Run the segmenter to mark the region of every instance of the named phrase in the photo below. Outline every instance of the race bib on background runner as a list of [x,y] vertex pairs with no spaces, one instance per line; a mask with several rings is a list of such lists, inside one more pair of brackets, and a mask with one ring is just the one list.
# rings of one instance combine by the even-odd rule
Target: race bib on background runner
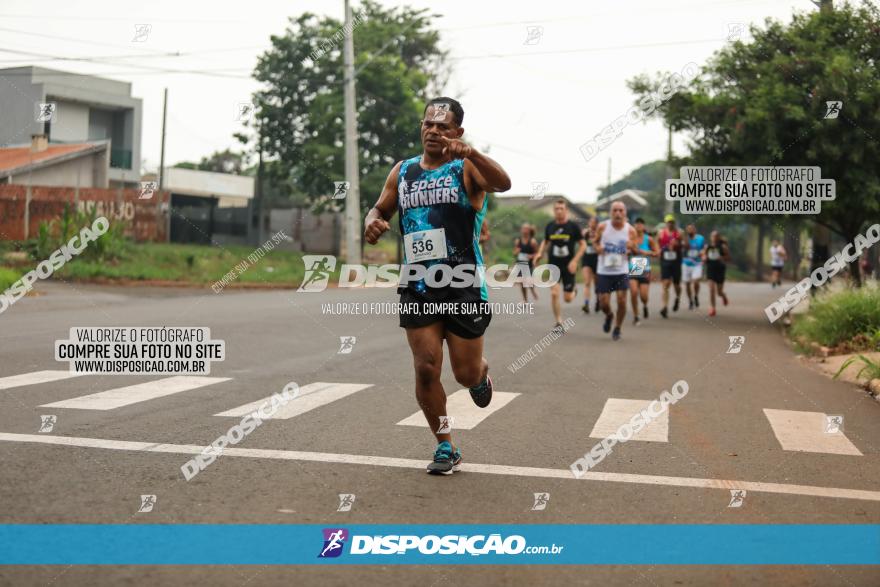
[[695,259],[699,257],[700,252],[696,249],[690,249],[688,252],[688,256],[693,259]]
[[707,254],[707,258],[710,260],[716,261],[720,259],[721,256],[719,251],[715,250],[709,250]]
[[415,232],[404,235],[404,238],[408,262],[413,263],[427,260],[442,259],[447,258],[446,240],[444,227],[435,229]]
[[595,254],[596,252],[595,247],[591,244],[587,244],[586,247],[585,253],[588,254]]
[[610,268],[620,268],[623,264],[623,255],[618,253],[608,253],[604,255],[604,263],[605,267]]
[[663,252],[663,259],[669,261],[673,261],[677,258],[676,251],[667,250]]
[[553,245],[552,254],[555,257],[568,257],[570,253],[569,254],[569,249],[567,245]]
[[527,263],[529,260],[529,254],[525,253],[519,253],[517,256],[517,261],[523,263]]

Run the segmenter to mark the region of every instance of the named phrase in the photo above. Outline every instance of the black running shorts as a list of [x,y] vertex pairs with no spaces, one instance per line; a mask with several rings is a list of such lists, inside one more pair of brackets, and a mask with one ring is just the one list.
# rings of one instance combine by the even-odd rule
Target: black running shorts
[[582,266],[591,268],[594,273],[597,271],[598,253],[587,254],[586,253],[582,255]]
[[597,276],[595,289],[597,294],[610,293],[616,291],[625,291],[629,289],[629,278],[628,274],[612,275],[608,275],[598,274]]
[[718,284],[723,284],[725,280],[726,268],[726,264],[722,263],[716,263],[711,261],[707,263],[706,269],[707,279]]
[[551,260],[551,263],[560,269],[560,282],[562,283],[564,292],[573,292],[575,288],[576,276],[568,271],[568,261],[561,262],[555,262]]
[[446,330],[462,338],[471,339],[482,337],[492,318],[491,310],[486,301],[471,299],[467,297],[451,297],[443,301],[431,301],[410,289],[404,289],[400,295],[400,301],[399,326],[405,328],[418,328],[442,321]]
[[677,260],[673,261],[661,261],[661,279],[665,280],[670,279],[676,284],[680,283],[682,274],[681,265],[681,261]]

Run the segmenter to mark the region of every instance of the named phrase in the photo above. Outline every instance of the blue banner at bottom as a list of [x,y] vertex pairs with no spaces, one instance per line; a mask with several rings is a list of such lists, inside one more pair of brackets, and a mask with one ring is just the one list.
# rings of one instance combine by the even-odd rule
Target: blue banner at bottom
[[353,564],[420,564],[707,565],[880,565],[880,525],[414,525],[162,525],[11,525],[0,525],[0,565],[254,565]]

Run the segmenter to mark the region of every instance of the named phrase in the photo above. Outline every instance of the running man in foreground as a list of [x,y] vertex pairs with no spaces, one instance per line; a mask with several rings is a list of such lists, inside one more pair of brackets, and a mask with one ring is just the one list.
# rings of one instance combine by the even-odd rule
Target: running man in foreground
[[[570,303],[576,296],[576,276],[577,262],[581,257],[586,247],[579,226],[574,222],[570,220],[566,200],[558,199],[554,204],[554,220],[549,223],[545,230],[545,238],[541,243],[536,258],[540,262],[545,251],[549,252],[549,263],[559,268],[565,302]],[[551,288],[551,305],[556,322],[553,329],[557,330],[563,329],[560,296],[560,285],[557,281]]]
[[686,290],[689,302],[689,311],[699,307],[699,298],[700,282],[703,276],[702,256],[705,245],[705,238],[697,232],[696,226],[692,223],[687,225],[686,230],[687,245],[686,250],[686,254],[682,264],[682,278],[686,286]]
[[612,337],[616,341],[620,339],[622,324],[626,314],[626,294],[629,289],[629,259],[628,252],[637,252],[636,230],[627,222],[626,207],[623,202],[616,201],[611,205],[610,212],[611,218],[599,224],[594,243],[599,256],[597,268],[597,279],[596,290],[599,296],[600,306],[606,317],[603,326],[603,331],[607,333],[611,330],[612,319],[616,316],[611,311],[610,294],[617,291],[617,311]]
[[653,237],[648,234],[645,228],[645,224],[643,218],[637,218],[634,225],[636,232],[637,251],[630,260],[630,280],[631,302],[634,315],[633,325],[640,325],[638,306],[639,297],[641,299],[644,319],[647,319],[649,314],[648,308],[649,292],[651,277],[651,257],[659,257],[659,249]]
[[[482,276],[484,263],[478,241],[487,208],[486,192],[505,192],[511,187],[510,178],[500,165],[461,140],[464,111],[457,100],[442,97],[431,100],[426,107],[421,127],[422,154],[397,163],[389,174],[379,199],[365,219],[365,240],[372,245],[390,228],[389,221],[398,211],[400,230],[403,236],[406,266],[401,270],[400,301],[404,308],[419,307],[419,312],[400,312],[400,326],[404,327],[414,361],[416,397],[427,421],[438,442],[432,462],[427,466],[427,473],[448,475],[459,469],[462,455],[452,441],[451,430],[441,428],[441,417],[446,417],[446,396],[441,380],[444,339],[447,345],[453,374],[458,383],[469,388],[476,406],[487,407],[492,399],[492,382],[488,375],[488,364],[483,355],[483,335],[491,319],[488,308],[481,304],[488,301],[488,291]],[[408,268],[419,265],[423,268],[441,265],[439,276],[460,265],[470,266],[469,274],[478,278],[462,287],[458,278],[450,285],[434,287],[427,284],[424,278],[415,280]],[[435,304],[456,304],[458,309],[437,313]]]
[[681,242],[682,236],[680,231],[676,228],[675,217],[671,214],[667,214],[664,219],[666,226],[659,231],[658,240],[661,251],[661,269],[662,299],[663,307],[660,312],[662,318],[668,318],[668,311],[669,289],[670,283],[674,285],[676,296],[673,308],[674,313],[679,309],[681,290]]
[[726,271],[726,264],[730,259],[729,248],[726,241],[717,230],[713,230],[710,234],[709,242],[706,246],[704,253],[704,258],[706,262],[707,278],[709,282],[710,302],[709,317],[716,316],[716,289],[718,294],[722,299],[724,305],[728,306],[728,298],[723,289]]

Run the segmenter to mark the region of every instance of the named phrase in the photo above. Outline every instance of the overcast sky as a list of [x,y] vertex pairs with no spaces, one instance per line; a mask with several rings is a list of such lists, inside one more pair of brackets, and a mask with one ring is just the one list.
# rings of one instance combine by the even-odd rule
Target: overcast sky
[[[620,138],[587,163],[578,148],[625,111],[634,99],[624,83],[636,74],[680,70],[691,61],[699,64],[727,42],[731,23],[761,24],[768,16],[788,22],[793,11],[817,10],[810,0],[622,0],[604,3],[543,0],[529,3],[449,0],[434,2],[415,0],[404,4],[431,9],[453,62],[453,76],[445,93],[462,100],[467,136],[478,149],[487,146],[514,179],[511,194],[529,194],[533,182],[547,182],[550,193],[563,193],[575,201],[594,202],[598,188],[605,184],[609,157],[614,180],[646,162],[665,157],[666,132],[658,121],[628,127]],[[133,95],[143,99],[143,155],[147,169],[155,169],[159,162],[163,88],[170,90],[166,164],[197,159],[214,151],[239,145],[231,135],[242,127],[235,119],[235,103],[248,101],[257,84],[249,77],[258,56],[269,47],[269,35],[282,33],[289,17],[308,11],[343,18],[343,0],[268,2],[154,0],[148,3],[118,1],[0,0],[0,68],[32,64],[133,82]],[[20,52],[40,53],[56,57],[107,57],[106,63],[49,60]],[[144,42],[134,42],[137,24],[149,24],[150,31]],[[684,136],[675,136],[675,151],[684,150]],[[161,55],[170,51],[188,54],[174,57]],[[529,40],[529,26],[538,28]]]

